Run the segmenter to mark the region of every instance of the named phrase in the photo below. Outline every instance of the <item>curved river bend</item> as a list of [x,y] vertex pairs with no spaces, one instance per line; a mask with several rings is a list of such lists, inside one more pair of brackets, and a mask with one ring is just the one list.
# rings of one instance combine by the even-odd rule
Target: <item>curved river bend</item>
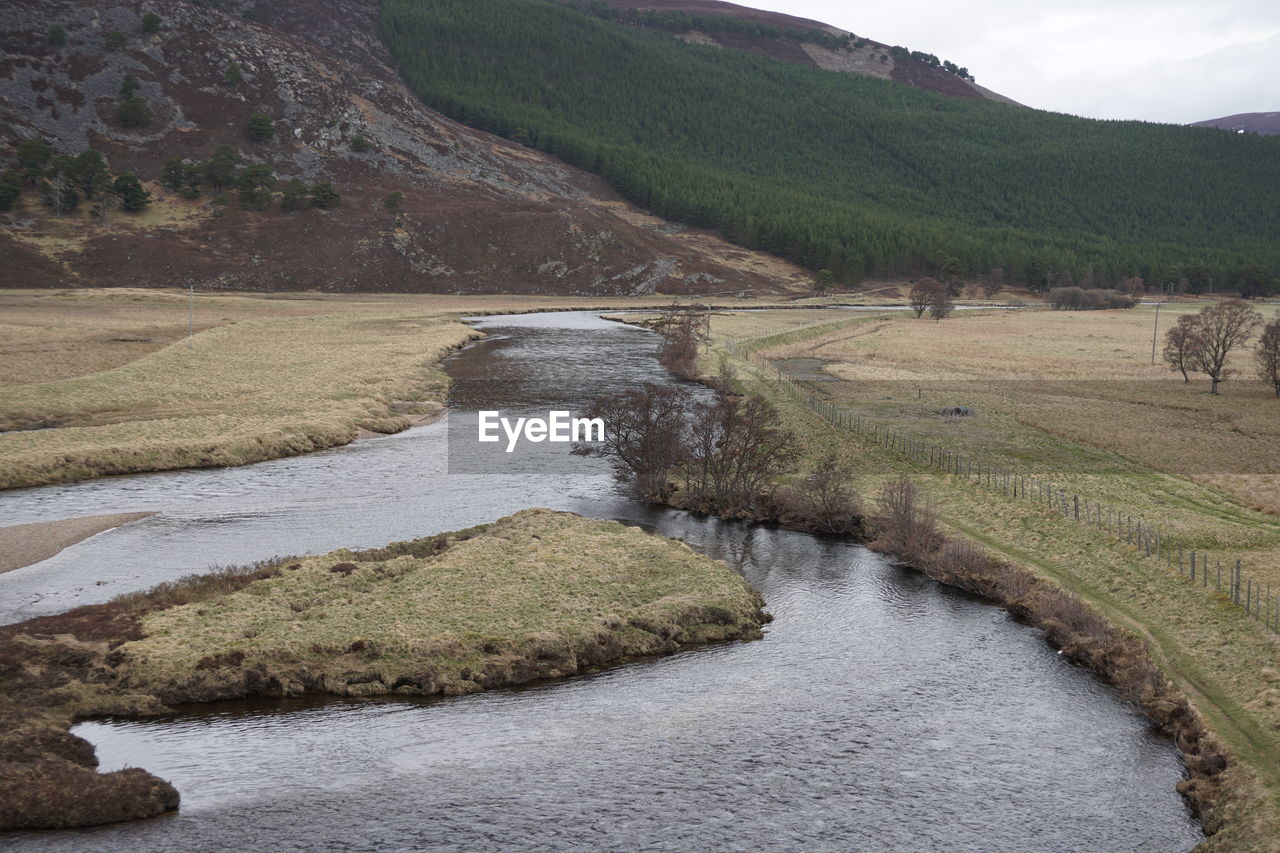
[[[621,498],[600,461],[567,456],[564,444],[495,462],[470,456],[442,423],[313,455],[224,470],[161,473],[0,494],[0,517],[10,524],[114,511],[155,509],[160,515],[88,540],[41,564],[0,576],[0,620],[7,622],[106,598],[189,572],[278,554],[366,546],[468,526],[536,504],[644,525],[730,562],[761,590],[775,619],[761,642],[712,647],[536,688],[430,701],[306,701],[221,704],[159,721],[93,721],[76,729],[96,744],[105,769],[140,765],[175,783],[185,798],[177,816],[86,831],[18,834],[0,838],[8,848],[33,851],[350,850],[757,850],[1188,850],[1202,838],[1174,789],[1182,771],[1174,748],[1093,677],[1063,662],[1031,628],[855,545],[644,507]],[[507,415],[577,407],[600,392],[644,381],[670,382],[652,357],[652,335],[583,313],[488,318],[477,324],[492,336],[453,357],[452,429],[473,435],[476,409],[499,409]]]

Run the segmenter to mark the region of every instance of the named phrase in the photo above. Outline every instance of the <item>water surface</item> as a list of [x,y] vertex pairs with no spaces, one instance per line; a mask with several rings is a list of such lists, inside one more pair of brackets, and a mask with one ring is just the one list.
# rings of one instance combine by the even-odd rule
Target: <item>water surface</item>
[[620,497],[604,464],[550,446],[501,464],[460,444],[480,408],[515,414],[578,407],[595,394],[644,381],[670,382],[652,358],[653,335],[580,313],[484,319],[490,337],[452,358],[452,421],[326,452],[226,470],[154,474],[3,493],[0,510],[6,524],[112,511],[156,509],[160,515],[89,540],[46,562],[0,576],[0,622],[56,611],[194,571],[278,554],[372,545],[477,524],[528,506],[547,506],[644,525],[731,563],[762,591],[775,618],[761,642],[720,645],[539,687],[432,701],[295,701],[216,704],[159,721],[99,721],[76,728],[98,746],[104,769],[139,765],[175,783],[185,798],[176,816],[86,831],[19,834],[4,839],[21,850],[179,851],[240,849],[441,850],[1187,850],[1202,837],[1173,788],[1182,772],[1175,750],[1117,697],[1000,610],[938,585],[854,544],[652,509]]

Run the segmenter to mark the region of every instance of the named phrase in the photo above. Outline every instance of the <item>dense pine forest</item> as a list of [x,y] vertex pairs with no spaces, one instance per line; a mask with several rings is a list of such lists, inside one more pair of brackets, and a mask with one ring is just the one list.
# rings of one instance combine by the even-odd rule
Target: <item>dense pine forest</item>
[[1038,286],[1071,282],[1109,284],[1131,276],[1160,278],[1171,268],[1207,267],[1224,287],[1236,270],[1252,264],[1280,272],[1280,204],[1280,139],[1150,123],[1089,120],[974,99],[953,99],[892,82],[800,66],[732,50],[688,44],[666,34],[607,20],[544,0],[383,0],[380,29],[406,80],[428,104],[458,120],[540,149],[604,176],[624,197],[668,219],[720,231],[732,241],[786,257],[814,270],[829,269],[842,281],[924,271],[944,257],[963,275],[1003,269],[1010,280]]

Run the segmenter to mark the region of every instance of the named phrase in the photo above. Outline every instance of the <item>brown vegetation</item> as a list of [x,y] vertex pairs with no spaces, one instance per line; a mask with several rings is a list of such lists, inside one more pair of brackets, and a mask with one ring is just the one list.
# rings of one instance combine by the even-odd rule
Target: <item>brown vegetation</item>
[[776,520],[788,528],[831,535],[859,536],[863,534],[864,514],[859,496],[852,486],[853,470],[834,451],[821,459],[810,473],[797,483],[781,487],[774,494]]
[[[191,282],[218,289],[367,291],[585,293],[631,295],[802,290],[808,276],[761,253],[740,249],[710,232],[647,223],[602,180],[543,154],[453,122],[426,107],[406,90],[377,34],[378,4],[355,0],[326,3],[280,0],[244,18],[237,7],[175,0],[101,2],[88,6],[68,0],[15,0],[5,3],[6,31],[0,34],[0,53],[11,73],[0,75],[0,159],[9,161],[8,145],[28,136],[45,138],[61,152],[77,153],[91,144],[117,168],[136,172],[156,199],[143,213],[96,218],[87,209],[59,218],[29,193],[0,232],[6,286],[47,287],[119,284],[161,288]],[[343,202],[333,209],[259,212],[220,202],[216,193],[192,200],[155,182],[170,159],[205,161],[223,144],[249,152],[278,175],[300,175],[341,188]],[[103,97],[128,72],[141,83],[154,119],[147,128],[123,129],[100,114]],[[160,10],[166,26],[115,51],[101,52],[101,20],[134,20],[146,7]],[[277,133],[268,142],[248,143],[244,127],[258,111],[273,119]],[[44,35],[53,20],[66,28],[68,44],[51,50]],[[226,79],[229,56],[237,57],[235,84]],[[393,193],[403,198],[393,211],[383,203]]]
[[697,378],[698,372],[697,360],[700,346],[710,343],[709,307],[703,305],[691,304],[687,305],[674,305],[657,317],[651,325],[663,338],[659,353],[659,360],[662,365],[675,374],[687,379]]
[[739,395],[734,389],[730,374],[708,381],[710,399],[698,398],[687,387],[646,384],[640,388],[598,398],[587,407],[585,416],[604,420],[605,442],[579,444],[573,452],[610,459],[619,480],[630,484],[634,494],[642,500],[669,503],[701,512],[761,520],[774,516],[773,482],[795,457],[791,434],[778,426],[777,410],[759,394]]

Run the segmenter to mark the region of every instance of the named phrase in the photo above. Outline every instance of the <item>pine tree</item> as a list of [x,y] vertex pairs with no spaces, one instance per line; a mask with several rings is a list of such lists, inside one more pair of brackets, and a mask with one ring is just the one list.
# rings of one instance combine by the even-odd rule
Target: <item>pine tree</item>
[[14,207],[21,195],[23,187],[21,177],[17,172],[10,170],[0,175],[0,211],[9,211]]
[[234,182],[236,169],[240,159],[234,148],[228,145],[223,145],[218,147],[211,159],[203,165],[204,179],[213,189],[218,190],[231,186]]
[[304,182],[299,179],[295,178],[287,182],[283,187],[280,200],[280,206],[282,210],[289,212],[298,210],[305,206],[309,203],[308,189]]
[[141,95],[131,95],[121,100],[117,107],[116,114],[117,122],[122,126],[128,128],[140,128],[149,125],[152,118],[147,102]]
[[112,187],[113,194],[119,198],[121,207],[124,211],[133,213],[143,210],[151,201],[151,196],[142,186],[136,175],[132,172],[125,172],[116,178]]
[[174,157],[166,160],[162,168],[160,178],[161,185],[173,191],[179,190],[185,184],[187,174],[186,165],[180,157]]
[[324,209],[329,209],[335,207],[340,203],[341,197],[339,193],[330,182],[320,182],[311,187],[309,193],[313,206]]
[[259,112],[253,114],[245,127],[245,135],[251,141],[260,143],[270,140],[275,134],[275,125],[271,118],[263,113]]

